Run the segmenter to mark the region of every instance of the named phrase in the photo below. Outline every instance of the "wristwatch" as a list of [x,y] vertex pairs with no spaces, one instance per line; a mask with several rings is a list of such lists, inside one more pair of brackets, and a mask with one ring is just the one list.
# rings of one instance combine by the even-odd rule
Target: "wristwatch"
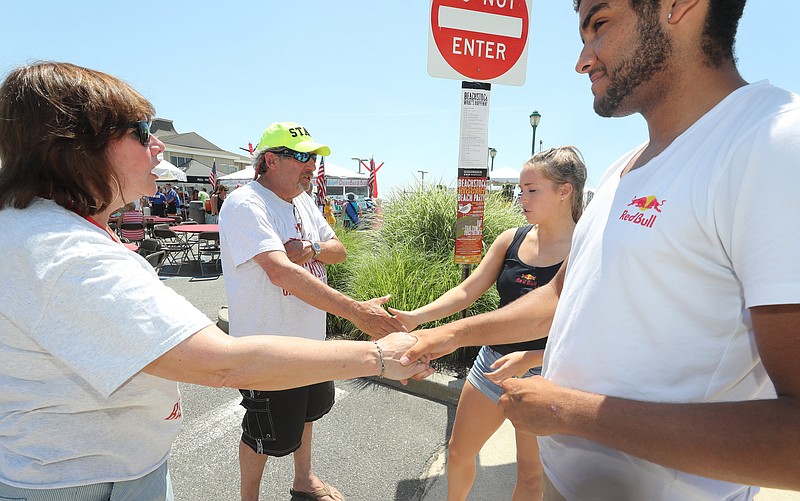
[[319,242],[313,241],[311,243],[312,248],[314,252],[314,256],[313,257],[315,258],[320,254],[322,250],[320,245]]

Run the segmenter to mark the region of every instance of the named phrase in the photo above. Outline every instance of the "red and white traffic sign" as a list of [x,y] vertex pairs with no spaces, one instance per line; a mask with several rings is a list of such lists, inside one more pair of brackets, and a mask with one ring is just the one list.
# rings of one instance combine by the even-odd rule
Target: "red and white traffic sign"
[[428,70],[430,76],[515,85],[524,85],[527,59],[527,45],[530,15],[529,1],[523,0],[431,0]]

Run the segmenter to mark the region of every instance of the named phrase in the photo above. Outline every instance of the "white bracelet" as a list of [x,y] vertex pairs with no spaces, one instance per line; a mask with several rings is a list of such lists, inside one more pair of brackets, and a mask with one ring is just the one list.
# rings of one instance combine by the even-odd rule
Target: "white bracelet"
[[379,355],[380,361],[381,369],[380,373],[378,377],[380,378],[384,378],[385,372],[385,363],[382,348],[381,348],[376,340],[373,340],[373,343],[377,349]]

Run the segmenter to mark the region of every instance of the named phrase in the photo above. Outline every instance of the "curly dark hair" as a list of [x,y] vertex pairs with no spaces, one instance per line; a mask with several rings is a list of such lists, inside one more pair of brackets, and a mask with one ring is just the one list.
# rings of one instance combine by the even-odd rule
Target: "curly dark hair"
[[[706,62],[710,67],[719,68],[726,63],[735,62],[734,47],[738,24],[743,14],[746,0],[709,0],[709,8],[702,36],[702,49],[706,57]],[[641,18],[657,10],[660,5],[660,0],[629,0],[631,6]],[[573,0],[573,7],[577,13],[581,4],[581,0]]]
[[39,62],[11,70],[0,87],[0,210],[8,206],[24,209],[37,197],[51,199],[60,205],[83,216],[93,215],[106,209],[118,194],[121,186],[106,158],[108,142],[128,133],[131,123],[154,116],[153,105],[126,83],[110,75],[67,63],[51,62]]

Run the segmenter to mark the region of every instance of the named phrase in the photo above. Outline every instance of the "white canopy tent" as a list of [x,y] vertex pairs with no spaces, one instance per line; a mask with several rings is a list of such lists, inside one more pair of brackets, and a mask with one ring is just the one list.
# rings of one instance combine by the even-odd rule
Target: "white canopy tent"
[[165,160],[161,160],[159,164],[152,170],[158,177],[157,181],[170,181],[187,182],[187,175],[180,169],[171,163]]
[[218,177],[218,183],[224,185],[230,189],[234,189],[244,185],[255,178],[255,169],[251,166],[249,166],[244,169],[225,175]]
[[500,167],[502,168],[495,169],[489,173],[489,182],[497,184],[518,184],[519,182],[520,171],[517,170],[510,167]]

